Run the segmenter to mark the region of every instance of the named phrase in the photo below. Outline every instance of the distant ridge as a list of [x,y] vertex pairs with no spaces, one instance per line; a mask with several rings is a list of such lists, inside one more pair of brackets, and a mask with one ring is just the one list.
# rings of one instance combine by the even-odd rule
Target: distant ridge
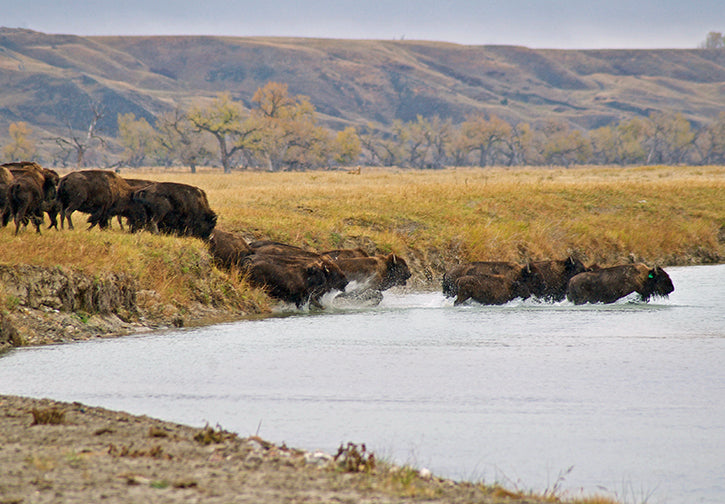
[[177,105],[183,107],[225,91],[248,103],[255,90],[270,80],[288,84],[290,93],[309,96],[324,122],[334,128],[371,122],[385,129],[396,119],[411,121],[419,115],[452,118],[455,123],[476,112],[496,115],[512,123],[559,119],[590,129],[654,111],[678,112],[697,124],[711,120],[722,110],[725,102],[725,50],[690,49],[632,50],[536,50],[515,46],[467,46],[438,42],[312,39],[302,38],[186,36],[98,36],[52,35],[24,29],[0,28],[0,141],[7,137],[7,127],[10,122],[25,121],[41,135],[52,136],[66,132],[68,122],[77,128],[85,128],[91,100],[102,105],[106,113],[100,126],[104,132],[115,137],[117,114],[131,112],[152,122],[156,115]]

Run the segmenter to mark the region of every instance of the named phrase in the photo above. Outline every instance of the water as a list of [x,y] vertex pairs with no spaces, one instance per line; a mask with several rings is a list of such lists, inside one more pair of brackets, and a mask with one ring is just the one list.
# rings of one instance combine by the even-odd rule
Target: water
[[0,358],[0,393],[76,401],[194,425],[209,424],[301,448],[334,452],[341,442],[364,442],[380,456],[429,469],[442,476],[502,483],[510,488],[542,491],[556,488],[568,495],[603,493],[629,502],[668,503],[725,503],[725,265],[667,269],[677,290],[667,299],[644,304],[624,300],[612,305],[541,304],[529,301],[494,307],[471,306],[455,307],[439,293],[388,294],[377,308],[335,308],[323,314],[294,313],[268,319],[134,337],[14,350]]

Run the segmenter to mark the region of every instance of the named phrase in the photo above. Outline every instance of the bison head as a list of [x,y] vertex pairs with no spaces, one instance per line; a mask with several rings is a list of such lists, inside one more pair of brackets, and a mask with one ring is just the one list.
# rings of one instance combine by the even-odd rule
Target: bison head
[[656,266],[649,270],[643,284],[642,289],[639,293],[645,301],[649,300],[652,297],[666,297],[674,291],[674,286],[668,274],[662,269]]
[[396,285],[404,286],[407,280],[411,277],[411,273],[406,261],[402,258],[391,252],[385,259],[386,267],[386,274],[383,283],[383,290]]
[[[520,289],[527,290],[529,294],[538,297],[543,297],[546,293],[547,285],[544,277],[536,266],[530,262],[521,268],[521,272],[517,280],[521,284]],[[530,296],[523,297],[524,299]]]

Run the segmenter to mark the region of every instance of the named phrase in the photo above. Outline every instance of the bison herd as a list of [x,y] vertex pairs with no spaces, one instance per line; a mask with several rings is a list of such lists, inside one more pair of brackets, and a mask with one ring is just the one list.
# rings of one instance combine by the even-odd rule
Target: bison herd
[[443,293],[448,297],[455,297],[454,304],[459,304],[471,299],[483,304],[503,304],[518,298],[526,299],[532,297],[548,301],[561,301],[565,298],[576,304],[591,303],[611,303],[634,292],[638,293],[643,302],[653,297],[665,297],[675,290],[667,272],[658,267],[651,268],[641,263],[621,265],[605,268],[595,266],[587,267],[577,259],[570,257],[563,260],[534,261],[523,265],[511,262],[474,262],[457,265],[445,272],[442,283]]
[[[124,219],[131,232],[142,230],[195,237],[205,240],[214,259],[221,267],[238,269],[244,273],[251,284],[265,289],[271,297],[302,307],[307,304],[322,308],[322,297],[329,292],[340,292],[342,296],[361,298],[379,303],[383,291],[395,286],[404,286],[411,275],[407,262],[397,254],[371,255],[361,249],[342,249],[316,252],[287,244],[269,241],[248,242],[240,235],[216,229],[217,215],[210,207],[204,191],[192,185],[125,178],[109,170],[85,170],[72,172],[62,177],[54,171],[30,162],[0,164],[0,219],[4,227],[13,219],[16,233],[31,222],[39,233],[45,213],[49,215],[50,227],[58,228],[57,218],[60,214],[60,226],[73,229],[72,214],[76,211],[88,214],[89,229],[96,226],[106,230],[115,216],[122,228]],[[667,273],[658,267],[650,268],[641,263],[616,266],[608,268],[586,267],[577,259],[572,257],[562,260],[534,261],[523,264],[508,262],[473,262],[456,265],[443,274],[442,289],[445,296],[455,298],[456,305],[472,300],[482,304],[503,304],[517,298],[535,298],[547,301],[568,300],[576,304],[601,302],[611,303],[636,291],[644,301],[656,296],[666,296],[675,289]]]
[[61,229],[66,224],[73,230],[72,214],[77,211],[89,214],[88,221],[91,228],[97,225],[103,229],[109,228],[112,217],[125,218],[131,231],[146,229],[153,232],[161,232],[207,239],[215,227],[217,216],[209,206],[206,195],[201,189],[185,184],[134,179],[126,179],[111,171],[105,170],[85,170],[72,172],[60,178],[55,171],[30,162],[0,164],[0,209],[3,227],[13,218],[16,234],[31,221],[39,233],[45,212],[49,215],[50,227],[58,228],[56,216],[60,215]]

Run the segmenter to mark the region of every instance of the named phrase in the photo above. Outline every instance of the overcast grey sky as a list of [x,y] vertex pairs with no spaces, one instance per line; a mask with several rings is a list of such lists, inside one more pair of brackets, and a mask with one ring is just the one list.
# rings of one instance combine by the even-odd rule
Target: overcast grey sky
[[249,36],[292,36],[334,38],[433,40],[475,45],[488,44],[523,45],[534,48],[695,48],[710,31],[725,32],[725,0],[547,0],[416,0],[253,0],[0,0],[0,24],[7,27],[21,27],[49,33],[67,33],[83,35],[147,35],[192,34]]

